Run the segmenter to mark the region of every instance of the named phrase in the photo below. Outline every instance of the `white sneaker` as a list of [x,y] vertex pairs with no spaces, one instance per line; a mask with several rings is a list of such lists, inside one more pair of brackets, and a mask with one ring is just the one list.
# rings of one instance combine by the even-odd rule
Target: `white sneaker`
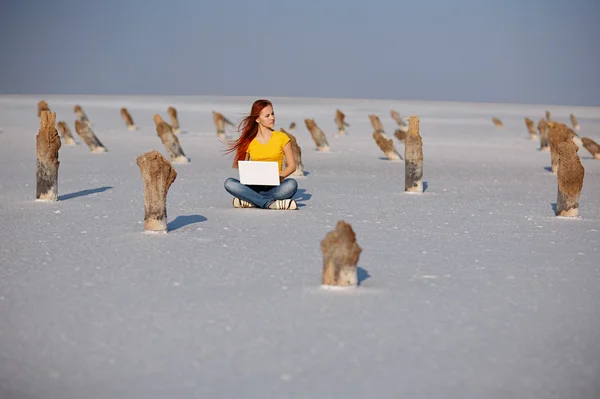
[[286,199],[282,200],[276,200],[272,203],[269,205],[269,209],[280,210],[297,210],[298,208],[296,201],[292,199]]
[[232,204],[234,208],[253,208],[256,206],[255,205],[247,201],[239,199],[240,198],[234,197]]

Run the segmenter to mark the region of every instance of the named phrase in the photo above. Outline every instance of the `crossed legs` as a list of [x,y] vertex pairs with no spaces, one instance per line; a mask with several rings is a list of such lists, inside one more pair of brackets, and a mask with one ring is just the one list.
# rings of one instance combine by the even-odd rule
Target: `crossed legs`
[[238,179],[232,178],[228,178],[224,184],[225,190],[235,197],[249,202],[260,208],[266,209],[276,200],[291,199],[296,192],[298,187],[296,180],[292,179],[286,179],[278,186],[254,186],[241,184]]

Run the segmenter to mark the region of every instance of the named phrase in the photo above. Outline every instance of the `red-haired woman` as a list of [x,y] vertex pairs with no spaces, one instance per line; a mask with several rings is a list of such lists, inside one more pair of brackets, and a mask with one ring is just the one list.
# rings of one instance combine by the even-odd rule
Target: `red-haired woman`
[[[289,138],[286,134],[274,130],[275,118],[272,102],[262,99],[254,102],[249,115],[243,119],[239,126],[241,133],[239,139],[231,143],[226,153],[235,152],[234,166],[241,160],[266,161],[276,161],[279,165],[281,185],[277,186],[267,186],[243,185],[238,179],[228,178],[224,184],[225,189],[234,196],[233,206],[237,208],[244,208],[257,207],[265,209],[288,210],[294,210],[298,209],[296,201],[292,199],[298,188],[297,182],[293,179],[285,179],[295,171],[296,165]],[[286,160],[286,167],[282,168],[284,155]]]

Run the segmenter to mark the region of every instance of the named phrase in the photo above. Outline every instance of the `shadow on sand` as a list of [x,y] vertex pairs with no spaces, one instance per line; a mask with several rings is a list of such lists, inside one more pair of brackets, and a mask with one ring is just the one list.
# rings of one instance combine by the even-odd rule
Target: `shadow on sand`
[[297,190],[297,191],[293,198],[297,201],[295,202],[300,202],[310,200],[313,194],[307,193],[306,189],[301,188]]
[[387,157],[378,157],[379,160],[387,161],[389,162],[396,163],[400,163],[400,164],[404,163],[404,160],[400,159],[401,160],[391,160]]
[[303,202],[310,200],[312,196],[312,194],[306,192],[306,189],[301,188],[297,190],[297,191],[293,198],[297,202],[298,206],[298,208],[301,208],[307,206]]
[[357,284],[359,287],[362,283],[364,281],[371,277],[367,270],[361,267],[357,267]]
[[199,215],[187,215],[183,216],[178,216],[172,221],[167,224],[167,231],[173,231],[183,227],[194,223],[198,223],[206,221],[207,219],[206,217]]
[[87,189],[76,192],[58,196],[58,200],[61,201],[67,200],[75,198],[94,194],[106,191],[114,187],[110,186],[103,186],[105,187],[101,187],[93,189]]

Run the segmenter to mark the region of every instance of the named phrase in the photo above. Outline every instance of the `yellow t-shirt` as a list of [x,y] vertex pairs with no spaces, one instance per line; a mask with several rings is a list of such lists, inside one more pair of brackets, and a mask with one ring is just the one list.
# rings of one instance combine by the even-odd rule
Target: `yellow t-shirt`
[[283,170],[283,161],[284,155],[283,148],[290,140],[286,134],[278,131],[273,131],[270,140],[265,144],[260,143],[256,138],[251,141],[246,151],[250,156],[250,160],[255,161],[274,161],[278,162],[279,170]]

